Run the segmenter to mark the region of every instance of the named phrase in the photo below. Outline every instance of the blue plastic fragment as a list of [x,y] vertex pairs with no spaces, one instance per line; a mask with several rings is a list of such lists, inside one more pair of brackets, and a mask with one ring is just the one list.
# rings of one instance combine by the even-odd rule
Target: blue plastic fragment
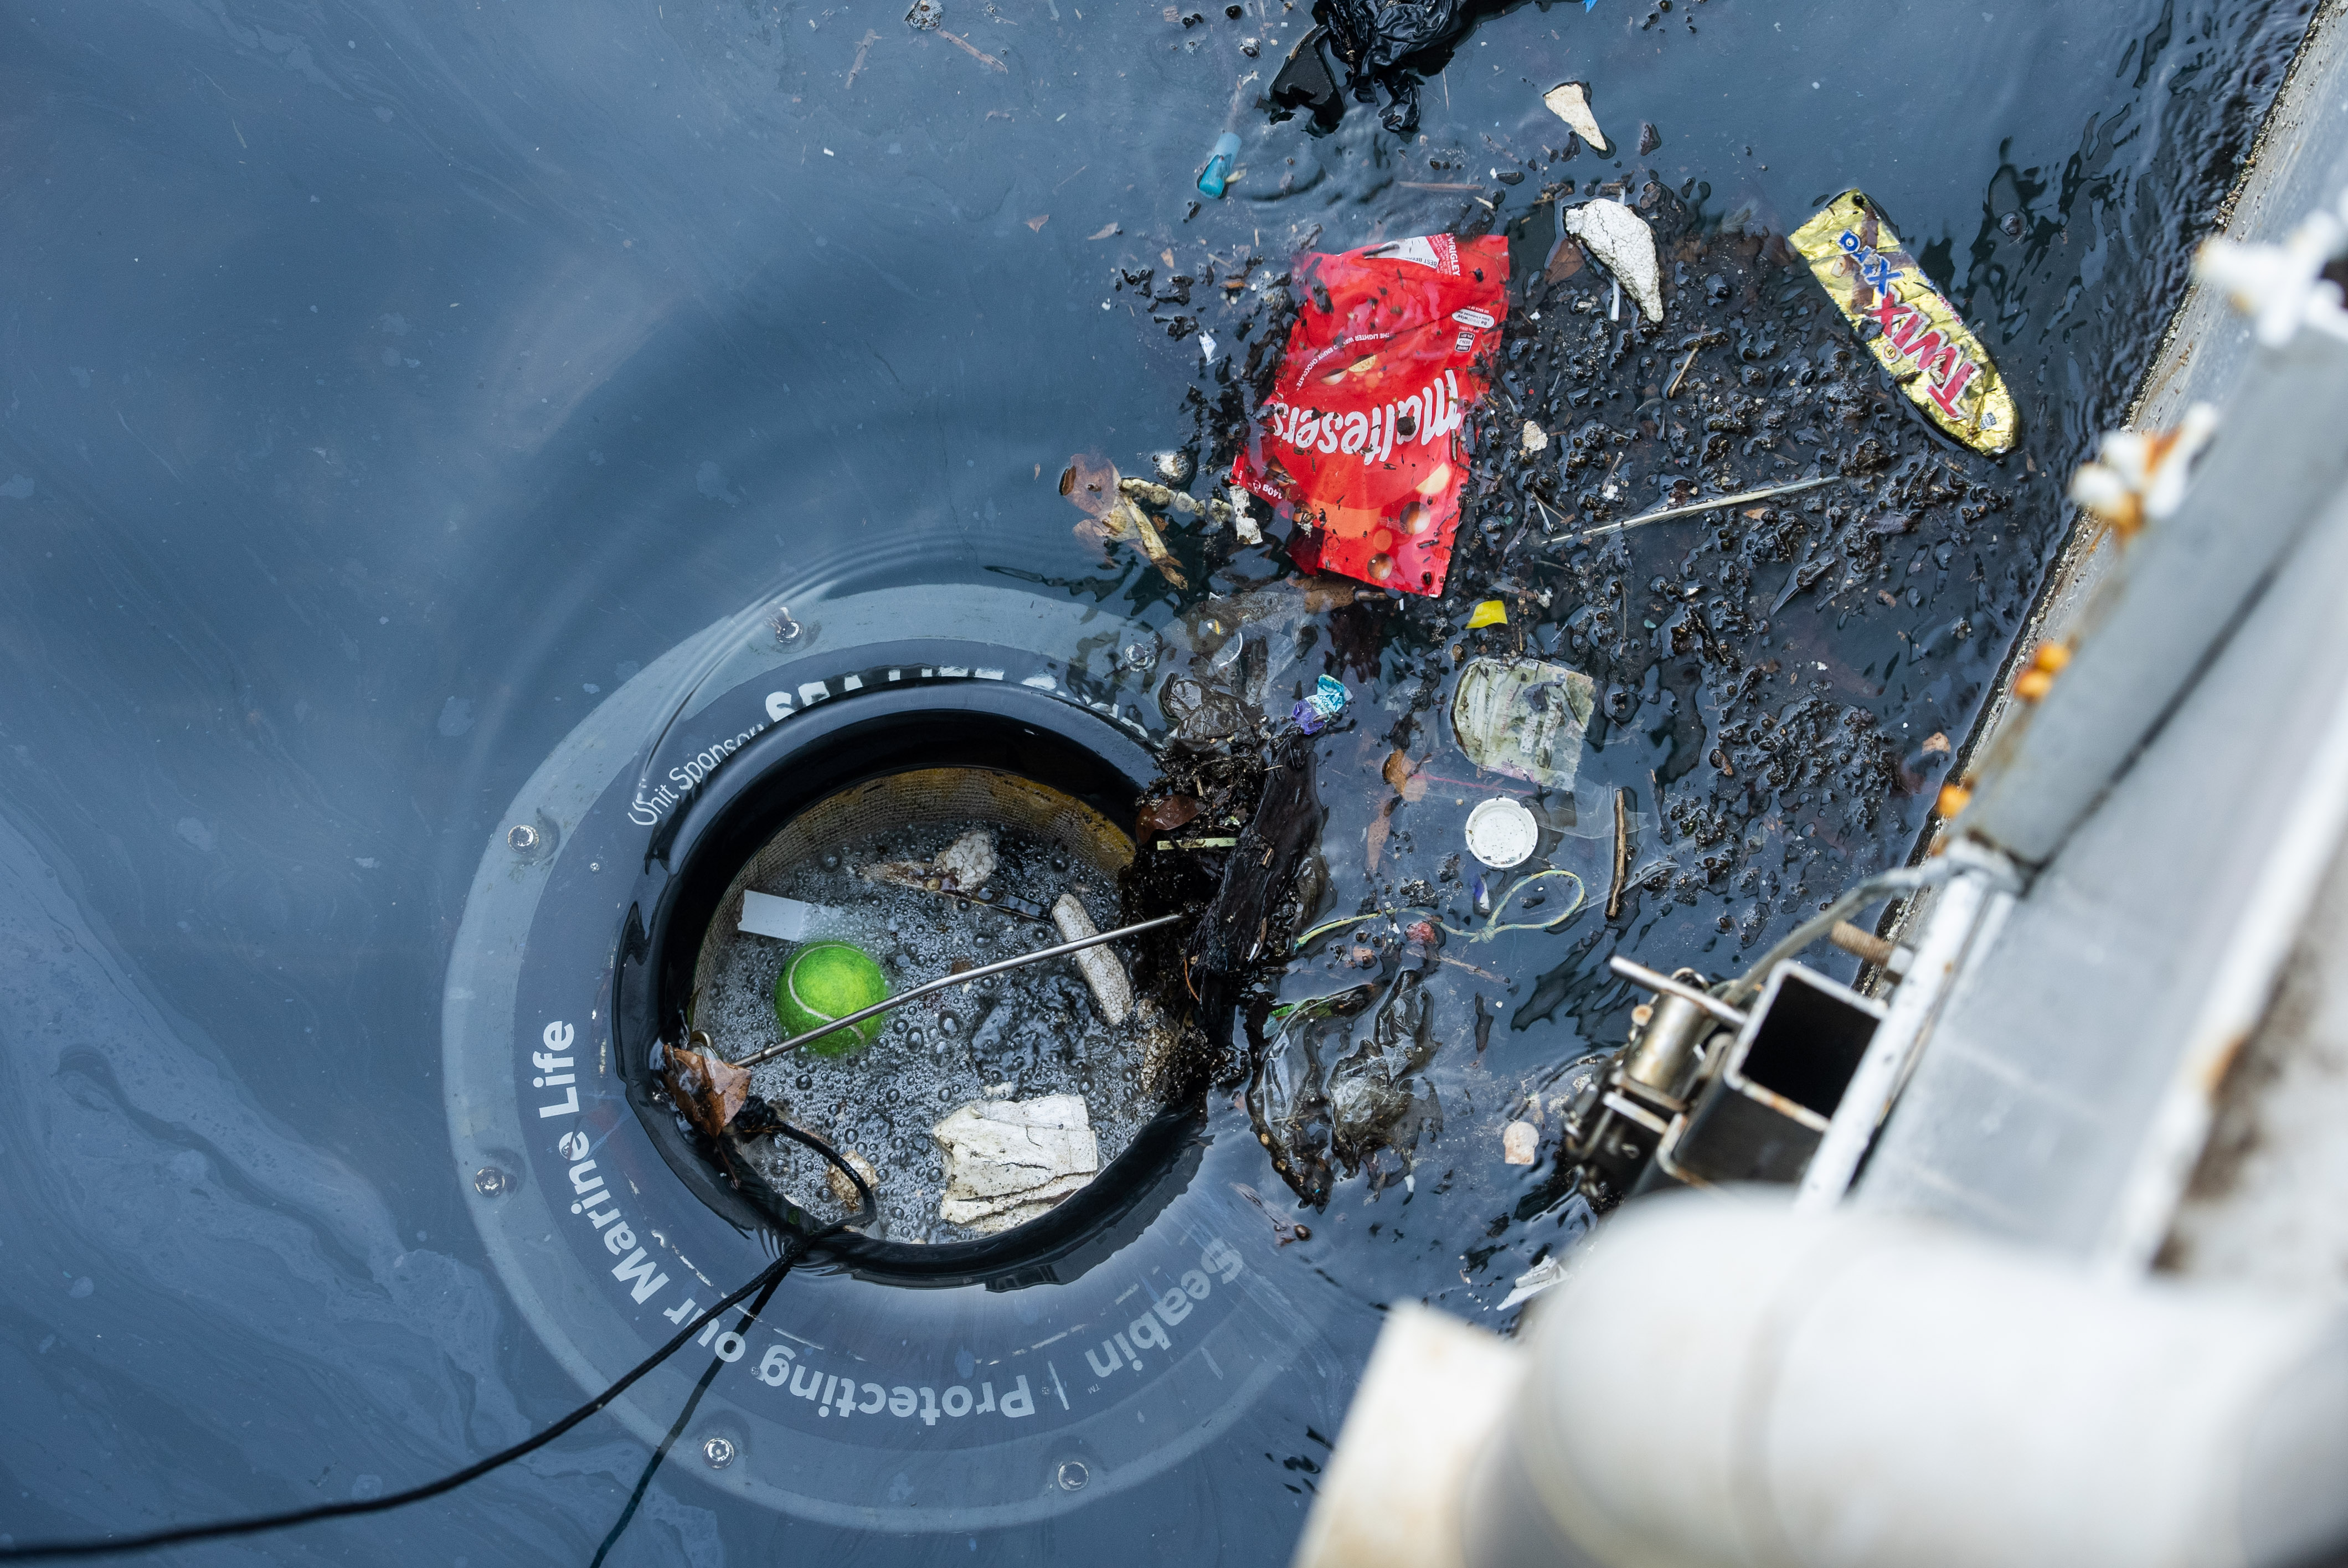
[[1224,194],[1241,147],[1240,138],[1234,132],[1224,132],[1215,142],[1206,165],[1198,180],[1198,189],[1208,197],[1220,199]]
[[1294,705],[1291,719],[1306,734],[1316,733],[1342,714],[1350,702],[1350,694],[1343,684],[1329,675],[1322,674],[1314,691]]

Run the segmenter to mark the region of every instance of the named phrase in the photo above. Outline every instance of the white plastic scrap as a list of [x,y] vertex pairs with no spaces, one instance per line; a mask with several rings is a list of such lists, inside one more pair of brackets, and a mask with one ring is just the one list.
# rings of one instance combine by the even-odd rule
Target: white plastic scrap
[[[1104,943],[1069,956],[1088,986],[1106,1021],[1113,1026],[1121,1024],[1133,1008],[1133,992],[1121,963]],[[1076,941],[1097,934],[1097,928],[1075,894],[1063,894],[1051,908],[1052,918],[1064,941]]]
[[1497,1309],[1502,1311],[1509,1310],[1562,1283],[1568,1276],[1568,1268],[1560,1257],[1552,1255],[1544,1259],[1519,1276],[1511,1294],[1501,1302]]
[[1521,448],[1528,453],[1535,453],[1545,450],[1550,443],[1550,437],[1539,424],[1529,419],[1523,423],[1520,439]]
[[1565,211],[1563,225],[1617,281],[1629,292],[1651,323],[1661,323],[1663,310],[1660,289],[1660,263],[1652,230],[1633,210],[1622,202],[1600,198]]
[[1055,1093],[1029,1101],[989,1100],[968,1102],[955,1110],[932,1130],[944,1152],[947,1181],[941,1210],[942,1219],[989,1235],[1040,1214],[1089,1182],[1100,1168],[1097,1143],[1081,1095]]
[[752,890],[745,890],[739,921],[740,931],[790,942],[802,941],[830,911],[826,907],[787,897],[772,896]]
[[1551,89],[1543,96],[1543,103],[1601,158],[1611,155],[1612,145],[1599,128],[1591,108],[1587,85],[1580,82],[1566,82]]
[[1226,492],[1233,514],[1235,537],[1241,545],[1259,545],[1262,538],[1259,525],[1251,518],[1249,508],[1250,492],[1233,486]]

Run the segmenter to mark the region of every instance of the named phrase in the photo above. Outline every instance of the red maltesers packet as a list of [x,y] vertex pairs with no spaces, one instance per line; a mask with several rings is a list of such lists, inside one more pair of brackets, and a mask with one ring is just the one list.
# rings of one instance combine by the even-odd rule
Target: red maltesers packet
[[1304,254],[1292,274],[1303,301],[1274,390],[1233,468],[1233,477],[1295,525],[1290,552],[1302,569],[1333,571],[1401,591],[1438,596],[1445,583],[1468,466],[1464,416],[1488,385],[1477,367],[1496,354],[1506,311],[1507,242],[1496,235],[1462,241],[1435,234],[1338,254]]

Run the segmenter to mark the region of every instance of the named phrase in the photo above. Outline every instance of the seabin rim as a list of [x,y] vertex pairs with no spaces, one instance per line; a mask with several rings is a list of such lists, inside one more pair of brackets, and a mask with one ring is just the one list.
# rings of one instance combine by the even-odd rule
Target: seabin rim
[[[1133,1214],[1050,1265],[1054,1280],[911,1290],[865,1281],[837,1266],[798,1269],[705,1397],[685,1442],[721,1435],[737,1456],[726,1469],[685,1471],[757,1507],[860,1531],[965,1532],[1037,1522],[1119,1494],[1184,1465],[1237,1422],[1248,1449],[1292,1440],[1298,1419],[1332,1430],[1357,1357],[1327,1337],[1353,1305],[1300,1258],[1289,1266],[1259,1213],[1236,1195],[1253,1173],[1252,1140],[1201,1138],[1184,1129],[1181,1179],[1162,1209]],[[672,652],[613,695],[538,769],[489,837],[454,947],[444,997],[444,1062],[456,1179],[514,1309],[581,1387],[595,1390],[674,1331],[666,1306],[684,1287],[635,1302],[570,1207],[566,1169],[552,1152],[554,1120],[538,1120],[528,1058],[543,1020],[558,1014],[586,1025],[609,997],[613,930],[624,927],[630,902],[599,868],[617,870],[623,838],[641,854],[666,819],[620,833],[643,736],[673,728],[676,746],[719,765],[767,723],[760,701],[868,667],[860,654],[917,624],[965,650],[955,681],[1006,682],[1086,710],[1140,740],[1156,709],[1140,689],[1149,661],[1117,658],[1125,644],[1151,635],[1085,607],[1007,590],[957,588],[859,596],[801,617],[807,634],[792,651],[758,647],[723,627]],[[595,1148],[642,1223],[711,1281],[705,1301],[757,1271],[765,1254],[677,1185],[616,1091],[600,1103]],[[792,1398],[753,1374],[788,1343],[803,1367],[853,1367],[862,1378],[854,1422],[812,1418],[812,1395]],[[657,1443],[711,1355],[695,1348],[657,1370],[611,1409],[644,1442]],[[1035,1419],[955,1419],[954,1383],[996,1378],[994,1404],[1025,1366]],[[1149,1304],[1188,1275],[1207,1296],[1161,1305],[1187,1315],[1169,1329]],[[1072,1495],[1056,1478],[1073,1461],[1091,1479]],[[1013,650],[1012,642],[1073,651],[1072,661]],[[919,1419],[896,1411],[923,1384]],[[531,826],[526,844],[507,840],[513,825]]]

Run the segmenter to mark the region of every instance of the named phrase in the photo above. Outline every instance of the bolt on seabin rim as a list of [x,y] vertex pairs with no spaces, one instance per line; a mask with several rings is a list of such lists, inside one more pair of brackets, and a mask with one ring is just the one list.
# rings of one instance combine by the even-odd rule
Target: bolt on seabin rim
[[[801,634],[786,647],[724,627],[655,664],[611,697],[540,769],[498,826],[474,883],[445,989],[444,1050],[457,1169],[499,1275],[531,1328],[583,1387],[599,1389],[771,1257],[761,1226],[644,1093],[644,1059],[690,943],[749,838],[772,824],[759,786],[788,779],[801,794],[952,744],[966,759],[1054,767],[1077,757],[1131,798],[1154,768],[1117,654],[1148,629],[1101,631],[1068,608],[1011,592],[957,589],[918,607],[903,592],[798,607]],[[1312,1353],[1326,1306],[1306,1271],[1282,1270],[1221,1168],[1247,1152],[1204,1140],[1195,1106],[1170,1108],[1087,1186],[1040,1218],[986,1240],[931,1246],[845,1238],[795,1272],[754,1325],[728,1317],[613,1407],[640,1438],[655,1443],[713,1355],[725,1364],[696,1414],[696,1430],[723,1435],[736,1457],[688,1471],[776,1511],[847,1525],[911,1531],[973,1530],[1041,1519],[1125,1491],[1186,1460],[1301,1366],[1336,1364]],[[1098,677],[1035,649],[1106,647]],[[511,1177],[492,1193],[473,1179],[492,1166]],[[1021,649],[997,641],[1004,625],[1027,628]],[[537,831],[527,850],[508,838],[514,825]],[[907,624],[942,633],[908,643]]]

